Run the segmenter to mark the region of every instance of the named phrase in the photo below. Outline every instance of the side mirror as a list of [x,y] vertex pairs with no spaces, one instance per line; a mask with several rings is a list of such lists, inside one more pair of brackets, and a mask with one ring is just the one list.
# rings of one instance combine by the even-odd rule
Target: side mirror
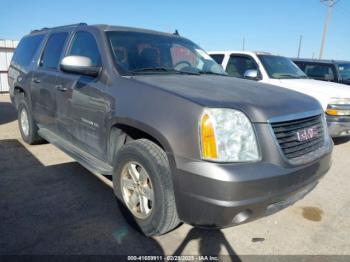
[[63,58],[60,64],[60,67],[62,71],[70,73],[85,75],[91,76],[95,77],[98,76],[101,70],[101,67],[97,67],[92,64],[92,60],[90,58],[82,56],[68,56]]
[[245,71],[244,76],[244,78],[251,80],[258,80],[258,70],[252,69],[248,69],[250,70]]

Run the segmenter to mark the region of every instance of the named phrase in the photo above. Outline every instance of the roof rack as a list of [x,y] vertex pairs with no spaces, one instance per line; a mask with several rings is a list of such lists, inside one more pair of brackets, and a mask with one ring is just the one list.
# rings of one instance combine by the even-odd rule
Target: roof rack
[[42,31],[56,29],[69,27],[78,26],[87,26],[87,23],[75,23],[77,24],[72,24],[61,26],[53,27],[49,28],[45,27],[41,29],[32,30],[30,33],[40,32]]

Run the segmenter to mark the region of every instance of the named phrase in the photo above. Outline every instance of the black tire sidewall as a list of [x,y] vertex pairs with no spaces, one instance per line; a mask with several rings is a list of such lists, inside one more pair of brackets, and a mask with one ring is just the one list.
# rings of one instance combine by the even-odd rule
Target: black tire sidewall
[[113,177],[113,182],[114,192],[120,202],[127,208],[122,195],[121,185],[120,181],[121,177],[121,173],[124,167],[127,163],[132,161],[137,162],[145,168],[151,180],[154,191],[154,200],[152,210],[150,216],[145,219],[139,219],[134,217],[135,222],[137,223],[145,235],[155,235],[159,234],[165,221],[166,203],[166,194],[165,190],[173,190],[171,189],[164,188],[164,182],[161,176],[170,175],[170,171],[169,167],[159,165],[158,163],[151,154],[142,148],[138,148],[134,146],[130,146],[126,145],[124,149],[123,147],[118,154],[116,160],[116,165]]

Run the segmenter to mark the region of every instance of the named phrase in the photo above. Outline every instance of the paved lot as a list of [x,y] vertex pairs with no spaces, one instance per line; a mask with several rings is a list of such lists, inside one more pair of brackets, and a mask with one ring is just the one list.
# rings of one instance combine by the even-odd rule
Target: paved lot
[[350,254],[350,142],[337,145],[334,152],[332,169],[311,194],[291,207],[277,214],[243,225],[218,231],[198,229],[185,225],[163,236],[154,238],[146,238],[133,229],[123,217],[113,196],[112,190],[104,184],[88,171],[50,144],[27,146],[21,140],[17,126],[16,113],[9,102],[8,95],[0,95],[0,254],[167,254],[184,254],[188,255],[205,254],[307,254]]

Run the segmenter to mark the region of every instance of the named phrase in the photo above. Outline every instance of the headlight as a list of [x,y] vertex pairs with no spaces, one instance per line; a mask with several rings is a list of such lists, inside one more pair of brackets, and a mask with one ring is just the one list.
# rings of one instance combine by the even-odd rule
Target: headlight
[[326,110],[326,112],[328,115],[339,116],[350,116],[350,99],[348,98],[332,98],[332,100],[330,101]]
[[238,162],[257,161],[259,158],[258,148],[254,131],[251,122],[242,112],[231,109],[205,109],[201,117],[200,126],[201,152],[202,159],[220,162]]
[[350,98],[332,98],[330,102],[328,103],[331,105],[350,105]]

